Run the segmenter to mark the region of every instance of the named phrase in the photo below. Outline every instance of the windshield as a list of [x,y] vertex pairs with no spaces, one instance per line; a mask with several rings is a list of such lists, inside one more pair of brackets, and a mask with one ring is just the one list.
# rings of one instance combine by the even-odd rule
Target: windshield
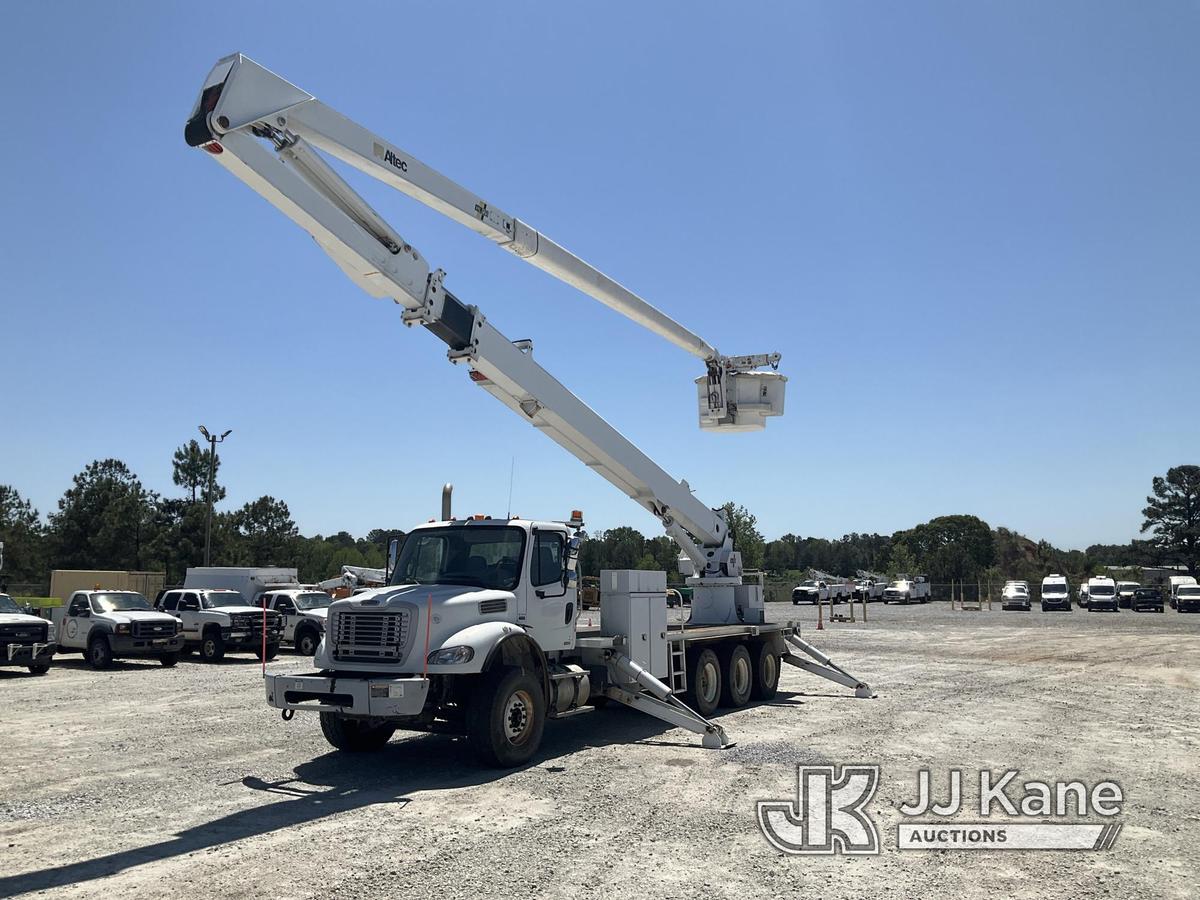
[[22,611],[8,594],[0,594],[0,612],[11,613],[21,613]]
[[1064,583],[1047,583],[1042,585],[1042,594],[1052,594],[1067,593],[1067,585]]
[[235,591],[221,591],[217,592],[209,592],[202,595],[202,604],[204,609],[209,609],[232,606],[244,606],[246,605],[242,598],[241,594]]
[[805,581],[800,584],[800,587],[817,587],[817,582],[810,580],[809,581]]
[[1185,586],[1180,588],[1176,591],[1178,596],[1188,596],[1186,597],[1200,596],[1200,586]]
[[413,584],[453,584],[512,591],[519,582],[525,537],[523,529],[509,526],[457,526],[414,531],[406,537],[390,581],[392,585]]
[[1089,596],[1112,596],[1115,592],[1115,587],[1108,585],[1094,585],[1089,588]]
[[295,601],[297,608],[303,610],[308,610],[328,607],[333,602],[333,598],[329,595],[322,592],[316,592],[297,595]]
[[90,598],[93,609],[99,612],[131,611],[138,610],[150,610],[150,605],[145,597],[137,593],[95,593]]

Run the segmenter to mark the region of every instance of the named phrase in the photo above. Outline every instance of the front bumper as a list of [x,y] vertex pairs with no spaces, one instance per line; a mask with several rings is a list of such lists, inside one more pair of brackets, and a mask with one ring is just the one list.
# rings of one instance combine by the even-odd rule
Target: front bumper
[[1200,600],[1181,600],[1177,600],[1176,608],[1178,612],[1200,612]]
[[[222,628],[222,638],[227,650],[260,650],[263,642],[263,635],[261,627],[249,628],[234,627],[232,628]],[[268,627],[266,641],[268,645],[279,645],[282,640],[282,629],[277,627]]]
[[1103,601],[1089,600],[1087,609],[1095,611],[1118,611],[1119,607],[1118,603],[1113,601]]
[[294,675],[268,674],[264,680],[268,705],[278,709],[336,712],[354,716],[385,718],[401,718],[419,715],[425,707],[430,681],[423,677]]
[[1135,602],[1131,607],[1132,611],[1137,612],[1145,611],[1164,612],[1164,605],[1161,601],[1157,602],[1152,602],[1143,601]]
[[179,652],[184,647],[184,637],[182,633],[167,637],[155,638],[127,635],[109,635],[108,637],[113,656],[118,657],[152,656],[166,653]]
[[1055,610],[1072,611],[1071,603],[1069,599],[1043,599],[1040,601],[1043,610]]
[[5,645],[5,652],[0,658],[0,665],[22,667],[47,663],[51,661],[57,650],[57,643],[52,641],[44,643],[21,644],[11,643]]
[[1007,601],[1003,601],[1001,605],[1003,610],[1007,610],[1030,611],[1031,607],[1030,603],[1027,601],[1020,601],[1011,600]]

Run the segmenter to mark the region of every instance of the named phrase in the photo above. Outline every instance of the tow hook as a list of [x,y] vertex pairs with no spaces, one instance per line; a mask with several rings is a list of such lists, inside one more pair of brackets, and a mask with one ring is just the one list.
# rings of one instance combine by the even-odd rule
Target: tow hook
[[286,722],[291,720],[295,714],[295,710],[291,709],[283,709],[281,713],[282,720]]

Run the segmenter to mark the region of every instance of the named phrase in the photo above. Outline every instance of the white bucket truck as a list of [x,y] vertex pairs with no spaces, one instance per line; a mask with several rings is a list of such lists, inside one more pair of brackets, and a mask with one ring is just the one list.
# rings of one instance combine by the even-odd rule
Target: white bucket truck
[[869,688],[800,639],[794,623],[765,624],[762,582],[746,583],[725,515],[697,499],[686,482],[672,477],[539,365],[530,340],[510,341],[481,312],[444,288],[445,272],[433,268],[320,155],[324,151],[443,213],[703,360],[703,372],[694,382],[701,430],[727,432],[758,430],[783,411],[786,378],[777,373],[778,353],[730,357],[530,226],[479,197],[240,54],[221,59],[207,77],[185,129],[185,139],[268,200],[314,238],[358,287],[403,307],[402,322],[425,329],[447,345],[447,359],[466,369],[471,380],[655,516],[682,550],[693,601],[688,623],[666,627],[664,573],[602,572],[601,627],[595,633],[578,628],[577,558],[582,514],[565,522],[453,517],[445,496],[441,519],[415,528],[396,549],[388,585],[333,603],[312,674],[266,675],[266,699],[289,719],[298,710],[317,711],[329,743],[345,751],[378,748],[398,729],[464,732],[485,762],[517,766],[537,753],[545,720],[581,714],[593,698],[619,702],[702,735],[705,747],[729,744],[723,728],[706,717],[719,705],[736,706],[776,690],[780,662],[790,663],[870,696]]

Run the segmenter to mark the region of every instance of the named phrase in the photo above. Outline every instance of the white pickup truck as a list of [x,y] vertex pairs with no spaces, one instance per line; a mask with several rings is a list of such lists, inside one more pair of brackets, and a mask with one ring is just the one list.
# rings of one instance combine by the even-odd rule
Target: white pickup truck
[[[156,608],[180,620],[184,642],[184,652],[198,650],[202,660],[209,662],[220,661],[227,651],[253,652],[263,658],[263,610],[246,604],[239,592],[232,590],[184,589],[167,590],[157,599]],[[267,630],[265,659],[270,660],[277,655],[281,638],[281,617],[276,611],[266,611],[265,616]]]
[[308,589],[288,589],[263,593],[258,602],[266,604],[266,609],[276,611],[282,618],[282,642],[294,647],[296,651],[305,656],[314,656],[325,631],[328,613],[333,598],[325,592]]
[[51,609],[58,640],[58,653],[82,653],[92,667],[98,669],[108,668],[116,658],[155,658],[165,667],[175,666],[183,646],[183,637],[176,621],[169,616],[154,610],[142,593],[122,590],[82,590],[73,592],[66,605]]
[[50,623],[39,617],[26,614],[8,594],[0,594],[0,666],[28,668],[31,673],[37,675],[45,674],[49,669],[57,646],[50,636]]
[[913,577],[905,575],[899,577],[888,585],[883,594],[883,603],[895,602],[905,604],[916,602],[925,603],[930,599],[931,587],[925,575]]

